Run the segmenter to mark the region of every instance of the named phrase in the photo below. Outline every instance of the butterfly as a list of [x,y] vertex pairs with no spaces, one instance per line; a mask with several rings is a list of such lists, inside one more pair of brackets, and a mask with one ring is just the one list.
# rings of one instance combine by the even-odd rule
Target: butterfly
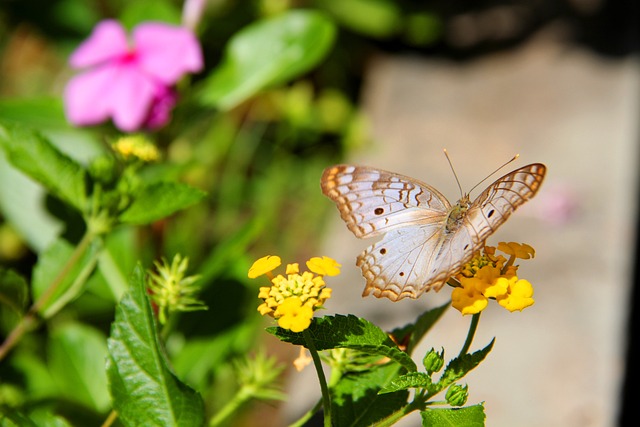
[[357,259],[356,265],[361,268],[366,284],[363,296],[371,294],[395,301],[408,297],[415,298],[432,289],[437,291],[483,248],[485,241],[519,206],[535,196],[545,176],[546,165],[535,163],[517,169],[501,177],[490,185],[472,202],[466,193],[453,205],[434,187],[413,178],[374,168],[349,165],[335,165],[324,170],[321,180],[322,193],[335,202],[349,230],[359,239],[385,235],[380,241],[367,248]]

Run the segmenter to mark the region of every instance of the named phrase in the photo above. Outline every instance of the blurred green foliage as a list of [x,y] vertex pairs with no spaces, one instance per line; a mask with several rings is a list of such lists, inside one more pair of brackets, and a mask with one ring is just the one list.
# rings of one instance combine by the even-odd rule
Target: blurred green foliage
[[[441,21],[426,7],[388,0],[343,0],[319,1],[264,0],[242,1],[208,1],[196,31],[204,50],[206,69],[178,87],[181,97],[168,127],[147,135],[162,151],[162,161],[139,168],[136,179],[150,191],[134,213],[121,213],[117,227],[110,229],[87,255],[95,265],[85,283],[52,309],[49,305],[40,312],[48,324],[26,335],[0,365],[0,405],[23,409],[35,419],[44,414],[60,414],[72,425],[98,425],[109,411],[103,377],[94,377],[106,351],[104,347],[118,299],[128,288],[128,279],[138,261],[149,268],[153,260],[179,253],[190,258],[190,269],[202,276],[203,291],[200,296],[210,310],[173,317],[166,349],[176,375],[201,394],[209,412],[221,406],[232,394],[227,382],[233,358],[255,350],[262,321],[256,311],[257,289],[245,277],[253,259],[270,253],[301,261],[316,251],[322,242],[325,212],[329,207],[318,189],[322,169],[368,144],[368,124],[359,104],[362,71],[375,42],[393,39],[410,46],[428,46],[441,38]],[[8,142],[0,153],[0,270],[2,296],[9,296],[1,309],[0,326],[5,338],[27,306],[26,285],[32,281],[30,303],[41,293],[88,229],[83,209],[91,192],[84,185],[116,186],[117,179],[109,175],[110,144],[121,134],[110,124],[80,129],[67,124],[60,94],[71,75],[66,58],[100,20],[114,17],[130,28],[143,21],[155,20],[180,24],[183,3],[167,0],[25,0],[5,2],[0,12],[0,124],[25,131],[11,131],[2,135]],[[183,197],[185,209],[167,216],[150,214],[159,192],[172,199]],[[34,140],[33,152],[15,149],[23,138]],[[40,156],[48,163],[39,169],[31,161]],[[187,185],[203,197],[181,191]]]

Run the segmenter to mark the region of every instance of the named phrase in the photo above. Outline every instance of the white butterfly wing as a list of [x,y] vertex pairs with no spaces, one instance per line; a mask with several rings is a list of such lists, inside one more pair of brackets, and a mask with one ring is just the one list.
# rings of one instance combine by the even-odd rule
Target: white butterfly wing
[[546,173],[546,166],[539,163],[534,163],[515,170],[501,177],[494,182],[475,199],[467,212],[463,225],[474,238],[474,244],[481,244],[520,206],[536,195]]
[[413,179],[392,173],[368,168],[341,165],[325,170],[322,181],[323,192],[336,202],[342,217],[351,231],[358,237],[368,237],[386,233],[382,240],[366,249],[358,258],[357,262],[367,282],[363,295],[373,294],[377,297],[386,297],[394,301],[407,297],[416,298],[430,289],[439,290],[449,278],[455,275],[482,248],[485,239],[504,223],[513,211],[536,194],[546,172],[546,167],[541,164],[531,164],[503,176],[490,185],[469,207],[466,213],[461,216],[457,225],[447,230],[447,219],[452,209],[447,199],[430,186]]
[[444,224],[427,226],[419,226],[394,230],[390,232],[380,241],[366,249],[357,259],[356,265],[360,267],[367,282],[363,295],[372,294],[377,297],[386,297],[394,301],[407,297],[417,298],[423,293],[433,288],[437,290],[465,263],[464,258],[470,259],[473,254],[473,246],[467,229],[461,229],[454,233],[446,233]]
[[397,174],[372,168],[347,165],[336,165],[325,170],[322,176],[321,185],[323,193],[335,202],[348,228],[359,238],[372,237],[403,227],[425,224],[440,224],[446,219],[450,206],[448,200],[434,188],[417,180]]

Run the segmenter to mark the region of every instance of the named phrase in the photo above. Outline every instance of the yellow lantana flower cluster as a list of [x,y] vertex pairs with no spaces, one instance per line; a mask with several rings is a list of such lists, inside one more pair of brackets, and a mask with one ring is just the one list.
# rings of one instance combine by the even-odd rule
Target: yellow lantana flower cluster
[[143,136],[141,135],[128,135],[120,138],[114,143],[112,145],[113,150],[121,155],[125,160],[134,159],[138,159],[148,163],[159,159],[159,152],[155,145]]
[[[458,310],[464,315],[478,313],[488,306],[488,299],[494,299],[503,307],[512,312],[517,310],[521,310],[534,304],[532,285],[526,280],[518,278],[517,273],[518,266],[513,264],[516,258],[529,259],[535,257],[535,251],[530,245],[511,242],[500,242],[497,247],[485,246],[482,254],[477,256],[464,266],[461,272],[453,278],[454,289],[452,293],[452,306]],[[508,259],[501,255],[496,255],[497,250],[510,257]]]
[[278,320],[278,325],[293,332],[301,332],[310,326],[314,311],[322,307],[324,303],[331,295],[331,289],[326,287],[323,277],[339,275],[341,265],[329,257],[313,257],[306,264],[309,270],[300,274],[299,265],[295,263],[287,265],[285,276],[281,275],[274,276],[272,271],[282,264],[278,256],[266,256],[257,260],[249,270],[248,277],[255,278],[266,274],[272,285],[268,287],[261,287],[258,296],[264,301],[257,309],[263,315],[269,315]]

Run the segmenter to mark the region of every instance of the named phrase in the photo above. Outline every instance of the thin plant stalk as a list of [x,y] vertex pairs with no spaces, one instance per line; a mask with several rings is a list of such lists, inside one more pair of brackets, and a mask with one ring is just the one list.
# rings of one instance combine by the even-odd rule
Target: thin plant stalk
[[118,415],[116,411],[114,410],[112,410],[101,426],[102,427],[109,427],[113,425],[113,424],[116,420]]
[[251,399],[251,393],[248,393],[245,388],[241,388],[229,402],[211,419],[209,423],[209,427],[216,427],[222,424],[246,402]]
[[289,427],[302,427],[312,418],[314,414],[318,412],[322,406],[322,399],[320,399],[314,406],[311,410],[308,411],[301,417],[293,423],[288,426]]
[[482,313],[477,313],[472,315],[472,316],[469,328],[466,339],[462,348],[458,356],[458,357],[462,357],[463,355],[467,354],[472,343],[479,322],[480,314]]
[[47,304],[69,273],[80,259],[96,236],[92,232],[87,232],[77,246],[69,259],[44,293],[40,297],[30,308],[19,324],[14,328],[0,347],[0,362],[7,355],[9,351],[15,347],[23,335],[37,325],[37,321],[38,311]]
[[324,427],[331,427],[332,424],[331,419],[331,404],[329,391],[319,354],[316,348],[312,337],[306,328],[303,333],[307,347],[312,357],[318,376],[322,394],[322,401],[324,412]]

